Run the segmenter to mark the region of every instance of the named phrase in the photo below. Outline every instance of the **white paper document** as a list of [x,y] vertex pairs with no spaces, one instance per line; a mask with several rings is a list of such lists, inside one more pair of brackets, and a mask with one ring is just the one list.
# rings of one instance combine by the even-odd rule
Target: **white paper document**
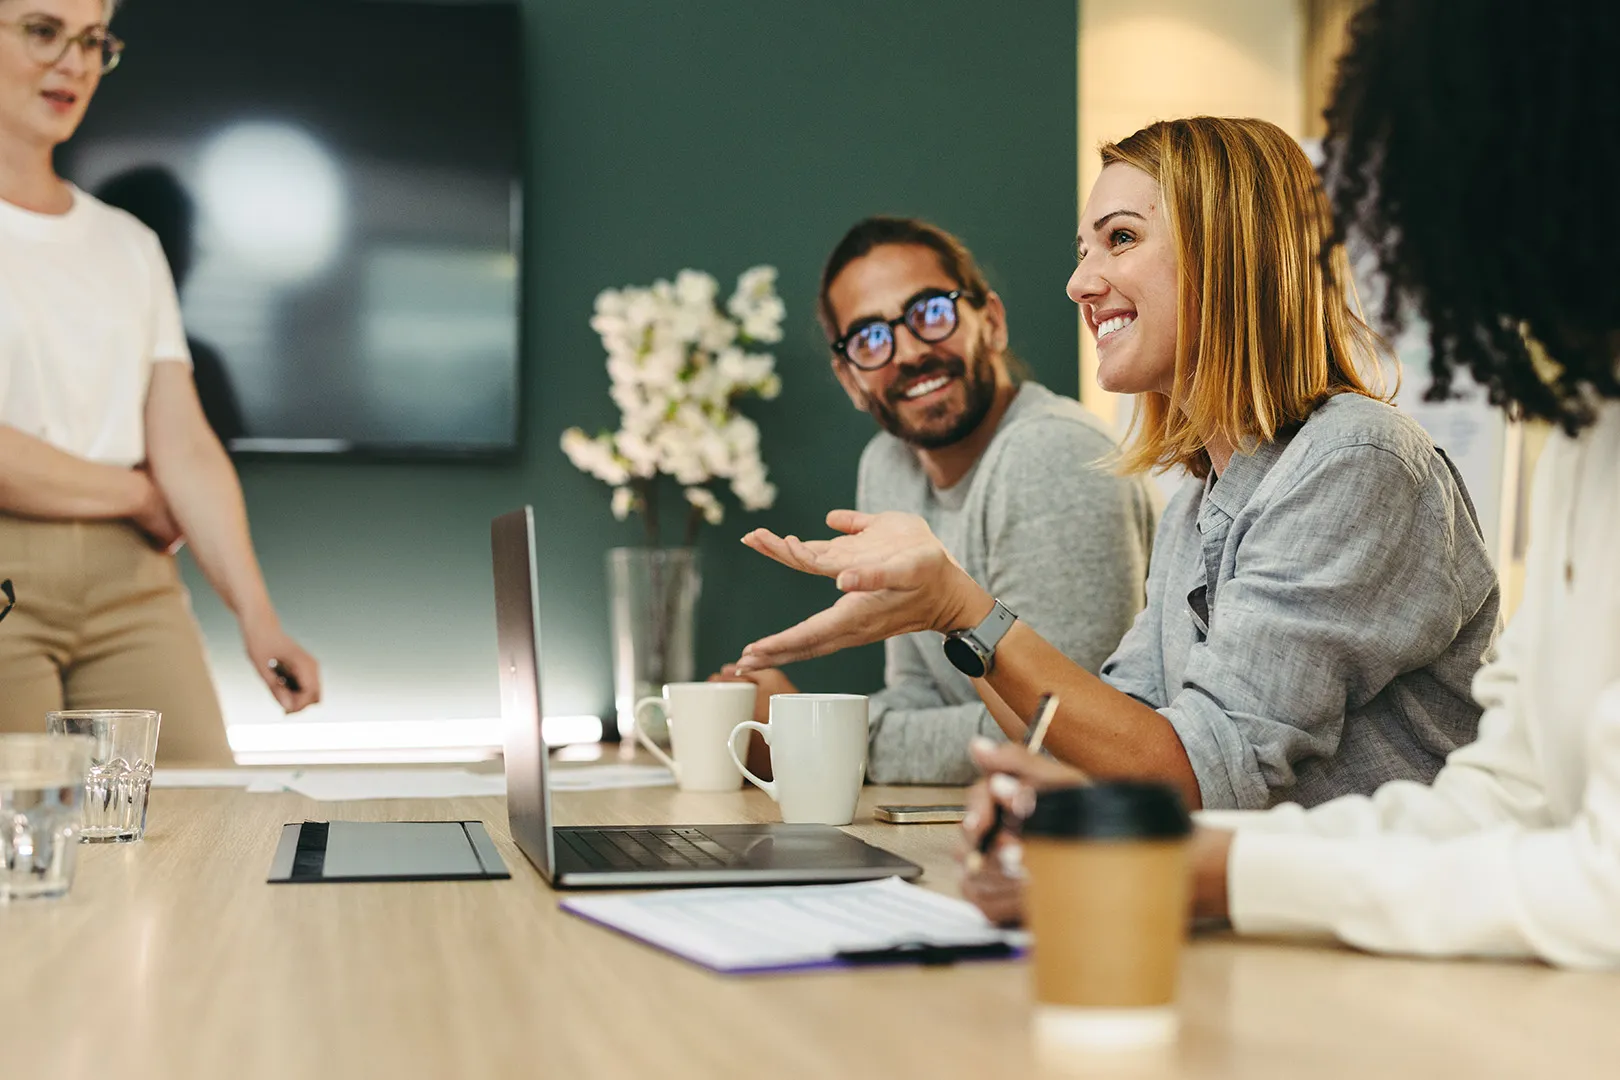
[[1024,937],[995,929],[973,905],[891,878],[878,881],[839,885],[701,889],[567,898],[560,904],[565,910],[705,966],[725,973],[763,972],[835,965],[841,951],[881,949],[906,944],[961,945],[1003,941],[1016,947]]
[[152,784],[153,788],[223,788],[252,789],[255,784],[275,784],[274,790],[281,790],[281,786],[292,774],[292,770],[271,771],[244,769],[190,769],[158,768],[153,775]]
[[550,790],[555,791],[581,791],[673,785],[675,780],[671,770],[662,766],[631,764],[609,764],[550,769],[548,775]]
[[499,796],[505,794],[505,780],[502,774],[480,774],[457,768],[439,769],[317,769],[301,770],[249,786],[249,792],[290,791],[320,801],[338,801],[380,799],[407,799]]

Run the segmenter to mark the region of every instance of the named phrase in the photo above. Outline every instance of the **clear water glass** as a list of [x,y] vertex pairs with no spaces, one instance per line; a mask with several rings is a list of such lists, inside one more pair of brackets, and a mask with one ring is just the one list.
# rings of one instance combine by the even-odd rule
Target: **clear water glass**
[[82,817],[84,781],[94,747],[93,739],[82,735],[0,734],[0,905],[14,900],[57,897],[68,893],[76,865],[77,839]]
[[162,714],[149,710],[83,710],[50,712],[47,716],[49,732],[90,736],[95,742],[85,779],[84,817],[80,835],[85,842],[131,842],[141,840],[145,833],[148,799]]

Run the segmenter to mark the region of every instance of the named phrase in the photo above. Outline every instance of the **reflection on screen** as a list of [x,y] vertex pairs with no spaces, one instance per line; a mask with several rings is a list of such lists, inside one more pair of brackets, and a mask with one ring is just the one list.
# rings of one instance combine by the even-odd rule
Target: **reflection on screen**
[[[114,27],[129,43],[126,61],[102,86],[81,133],[64,151],[62,169],[82,188],[107,195],[159,231],[175,274],[202,386],[205,364],[217,368],[222,404],[216,428],[238,450],[478,453],[511,449],[517,439],[519,256],[522,91],[518,10],[513,4],[290,0],[270,5],[221,5],[211,0],[167,0],[121,10]],[[167,197],[114,199],[113,194],[141,191],[154,174],[163,174]]]

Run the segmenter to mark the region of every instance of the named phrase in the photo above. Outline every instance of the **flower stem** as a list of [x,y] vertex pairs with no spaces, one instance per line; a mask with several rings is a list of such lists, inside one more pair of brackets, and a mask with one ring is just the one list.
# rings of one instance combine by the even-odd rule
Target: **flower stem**
[[657,496],[658,492],[657,477],[637,479],[636,483],[641,499],[643,520],[648,547],[656,549],[659,545],[660,534],[658,518]]

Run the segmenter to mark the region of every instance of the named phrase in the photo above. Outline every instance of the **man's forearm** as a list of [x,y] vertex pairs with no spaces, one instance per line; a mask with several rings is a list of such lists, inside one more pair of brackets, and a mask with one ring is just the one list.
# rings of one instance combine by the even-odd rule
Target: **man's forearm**
[[868,760],[868,779],[875,783],[958,785],[971,783],[978,775],[966,751],[972,737],[987,733],[985,707],[976,702],[954,705],[885,704],[882,693],[873,696],[874,727]]
[[135,470],[92,462],[66,452],[10,426],[0,424],[0,510],[19,516],[50,520],[118,519],[132,516],[141,508],[149,490],[149,481]]

